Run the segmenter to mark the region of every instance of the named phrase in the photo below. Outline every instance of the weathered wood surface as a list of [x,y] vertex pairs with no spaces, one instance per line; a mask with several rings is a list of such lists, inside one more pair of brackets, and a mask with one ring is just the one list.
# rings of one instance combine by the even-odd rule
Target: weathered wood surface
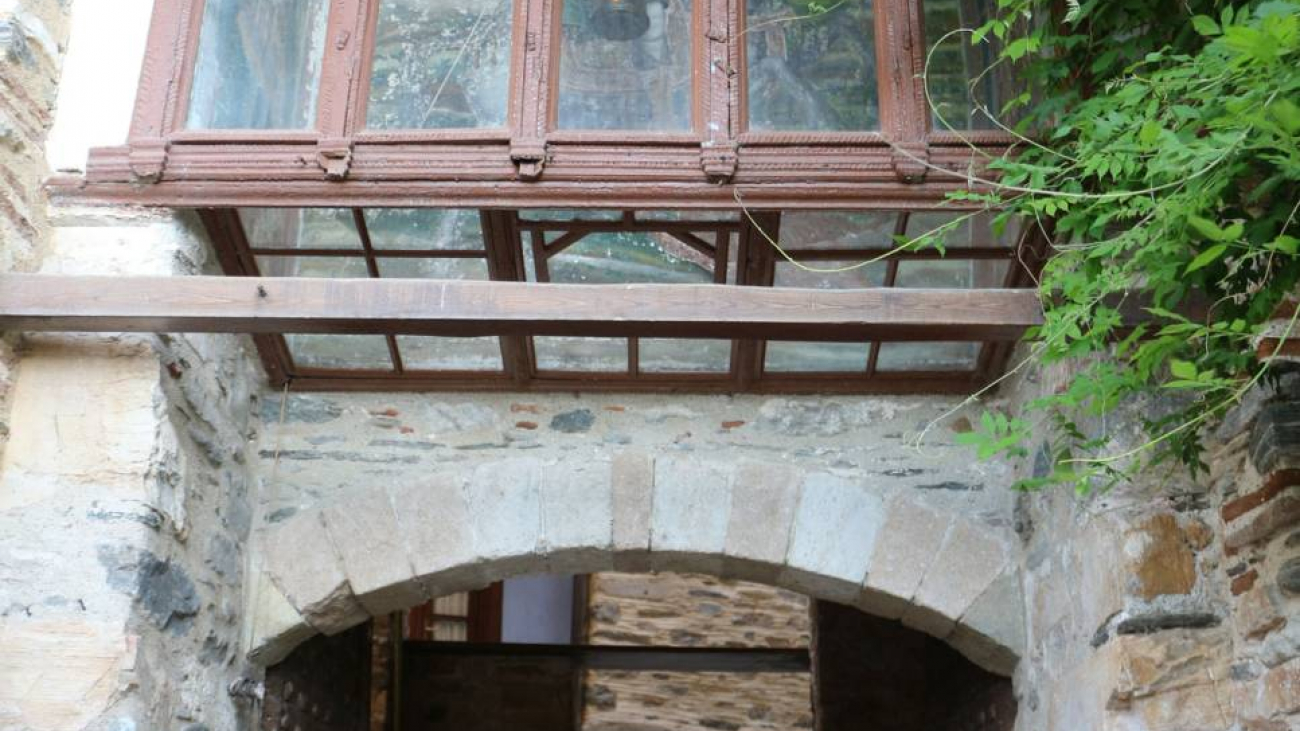
[[0,331],[296,333],[368,333],[461,336],[502,335],[576,335],[617,337],[738,338],[793,340],[987,341],[1017,339],[1027,328],[1041,323],[1041,308],[1035,292],[1027,290],[939,290],[917,289],[821,290],[674,284],[576,285],[465,281],[219,277],[116,277],[0,275]]

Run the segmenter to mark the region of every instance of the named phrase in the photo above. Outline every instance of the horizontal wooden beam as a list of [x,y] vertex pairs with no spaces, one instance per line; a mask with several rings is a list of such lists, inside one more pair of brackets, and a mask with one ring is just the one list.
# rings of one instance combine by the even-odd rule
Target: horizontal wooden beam
[[532,335],[858,341],[971,341],[1012,340],[1042,321],[1038,296],[1031,290],[878,289],[824,290],[677,284],[582,285],[465,281],[220,277],[124,277],[0,275],[0,331],[403,334],[449,336]]
[[782,673],[805,673],[810,671],[810,656],[806,649],[648,647],[630,646],[561,645],[411,641],[403,642],[402,652],[408,654],[471,657],[491,657],[505,659],[548,658],[567,658],[585,669],[654,672]]

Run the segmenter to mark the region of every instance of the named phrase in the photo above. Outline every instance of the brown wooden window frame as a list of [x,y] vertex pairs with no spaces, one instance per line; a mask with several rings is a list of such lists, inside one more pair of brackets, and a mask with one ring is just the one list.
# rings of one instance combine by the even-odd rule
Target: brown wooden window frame
[[57,178],[53,184],[67,194],[100,201],[185,207],[284,206],[422,206],[496,208],[735,208],[740,204],[771,209],[927,208],[939,204],[947,192],[965,186],[964,176],[1014,144],[1011,136],[989,131],[950,133],[933,131],[921,79],[925,47],[922,0],[874,0],[880,130],[859,132],[751,132],[744,129],[746,96],[744,36],[745,0],[695,0],[693,131],[684,133],[555,130],[561,0],[516,0],[506,129],[366,130],[365,118],[379,0],[333,0],[330,5],[314,130],[187,130],[185,122],[205,0],[156,0],[130,136],[125,146],[93,149],[84,179]]

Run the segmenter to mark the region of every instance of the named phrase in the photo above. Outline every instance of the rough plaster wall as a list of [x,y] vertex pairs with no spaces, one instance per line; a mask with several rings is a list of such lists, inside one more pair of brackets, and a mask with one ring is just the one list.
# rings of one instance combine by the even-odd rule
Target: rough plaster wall
[[[251,729],[251,708],[231,700],[226,686],[244,671],[239,645],[245,551],[252,506],[243,467],[258,375],[242,341],[232,337],[40,336],[0,344],[0,443],[8,423],[9,443],[0,458],[0,728],[11,731]],[[21,241],[4,229],[0,267],[51,273],[185,274],[212,269],[206,244],[189,217],[138,210],[47,206],[40,190],[46,152],[58,170],[81,165],[90,144],[117,143],[125,137],[151,1],[145,0],[81,0],[75,4],[38,0],[0,0],[0,36],[8,53],[0,64],[0,97],[21,90],[44,111],[42,117],[5,97],[4,113],[47,127],[55,92],[48,53],[72,27],[50,151],[33,134],[17,139],[0,129],[7,147],[0,154],[1,183],[21,190],[5,194],[31,224]],[[135,52],[122,52],[128,38],[138,38]]]
[[[262,429],[255,469],[266,485],[259,495],[259,526],[280,523],[302,510],[348,491],[421,481],[440,466],[471,467],[515,458],[534,459],[540,470],[549,460],[590,461],[618,450],[644,449],[653,454],[698,456],[701,460],[733,463],[749,458],[841,473],[880,492],[904,491],[925,503],[1010,531],[1013,497],[1006,489],[1011,474],[998,464],[973,462],[967,450],[952,444],[953,429],[962,424],[960,415],[946,415],[955,402],[944,398],[780,398],[741,396],[549,395],[289,394],[281,427],[281,394],[270,392],[262,399]],[[939,420],[923,448],[914,448],[912,439],[935,419]]]
[[[1209,473],[1194,480],[1176,469],[1085,498],[1058,489],[1021,498],[1015,521],[1024,547],[1025,594],[1028,605],[1029,647],[1015,677],[1021,704],[1018,728],[1027,730],[1289,731],[1300,727],[1300,584],[1300,508],[1294,484],[1300,476],[1276,463],[1258,469],[1247,456],[1260,409],[1273,398],[1296,399],[1296,380],[1286,379],[1280,393],[1259,389],[1210,436]],[[1135,416],[1160,404],[1135,404],[1126,415],[1089,428],[1109,434],[1116,450],[1140,443]],[[1063,384],[1065,372],[1036,372],[1006,391],[1008,405]],[[1032,475],[1048,468],[1042,452],[1020,467]],[[1295,455],[1298,435],[1292,433],[1289,451]]]

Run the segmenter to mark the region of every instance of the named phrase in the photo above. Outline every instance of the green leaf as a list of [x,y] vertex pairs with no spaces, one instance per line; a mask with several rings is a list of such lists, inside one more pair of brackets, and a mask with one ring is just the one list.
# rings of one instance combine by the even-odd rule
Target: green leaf
[[1195,380],[1197,376],[1197,370],[1194,364],[1186,361],[1178,360],[1173,360],[1170,364],[1170,371],[1176,378],[1184,380]]
[[1300,134],[1300,106],[1286,98],[1279,98],[1269,105],[1268,110],[1271,116],[1291,135]]
[[1139,141],[1143,146],[1150,147],[1159,137],[1162,128],[1158,123],[1153,120],[1148,120],[1142,127],[1139,133]]
[[1208,16],[1202,15],[1197,15],[1192,18],[1193,27],[1200,35],[1207,36],[1216,36],[1221,35],[1222,31],[1218,23],[1213,19]]
[[1226,232],[1213,222],[1209,220],[1195,215],[1190,215],[1188,220],[1193,229],[1203,237],[1215,241],[1223,241],[1228,240]]
[[1189,263],[1183,274],[1189,274],[1205,267],[1213,263],[1222,257],[1227,250],[1228,245],[1221,243],[1213,246],[1203,252]]

